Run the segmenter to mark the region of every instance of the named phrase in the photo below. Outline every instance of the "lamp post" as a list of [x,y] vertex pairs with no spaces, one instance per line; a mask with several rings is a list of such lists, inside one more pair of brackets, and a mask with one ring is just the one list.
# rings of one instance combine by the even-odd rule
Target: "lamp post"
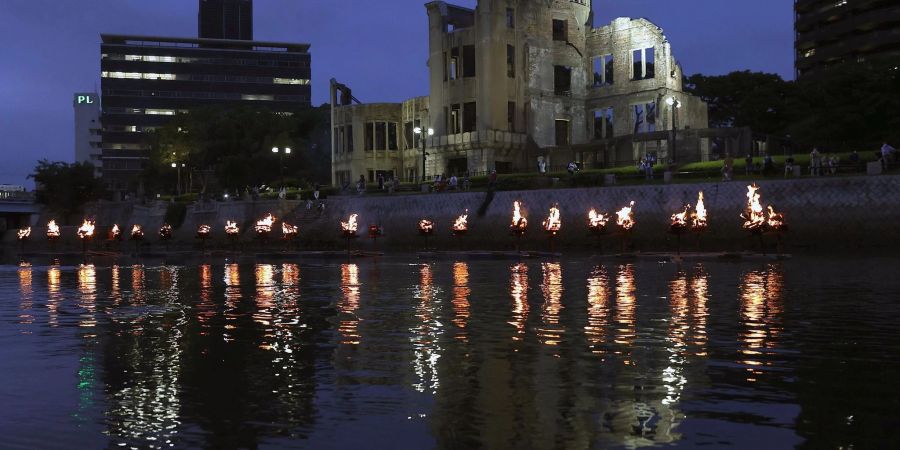
[[273,147],[272,152],[279,155],[279,163],[281,183],[280,184],[280,189],[284,189],[284,170],[283,159],[284,155],[290,155],[292,151],[290,147],[286,147],[282,149],[278,147]]
[[426,130],[421,127],[414,127],[414,134],[421,135],[422,151],[422,182],[424,183],[426,180],[426,160],[427,156],[426,149],[425,135],[430,136],[434,136],[434,131],[431,127]]
[[181,184],[181,177],[180,173],[182,168],[186,167],[187,166],[183,163],[179,164],[175,162],[171,163],[171,168],[176,168],[177,172],[177,178],[176,193],[179,197],[182,193]]
[[680,101],[673,96],[671,96],[666,99],[666,103],[671,107],[672,111],[672,150],[671,154],[670,159],[672,163],[676,163],[677,161],[677,110],[681,108],[682,104]]

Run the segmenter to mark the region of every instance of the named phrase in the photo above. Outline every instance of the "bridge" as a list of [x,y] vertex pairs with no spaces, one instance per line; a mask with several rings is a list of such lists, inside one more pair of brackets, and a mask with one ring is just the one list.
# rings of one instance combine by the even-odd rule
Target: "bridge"
[[34,194],[29,192],[11,192],[5,191],[0,193],[0,231],[28,226],[30,217],[40,212],[40,208],[35,202]]

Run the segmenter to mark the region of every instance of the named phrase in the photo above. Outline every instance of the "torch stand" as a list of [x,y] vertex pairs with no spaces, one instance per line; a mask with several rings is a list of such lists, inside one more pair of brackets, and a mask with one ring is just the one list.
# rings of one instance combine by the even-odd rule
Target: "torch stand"
[[629,247],[631,247],[630,230],[625,230],[627,231],[623,231],[622,240],[622,252],[623,254],[628,252]]

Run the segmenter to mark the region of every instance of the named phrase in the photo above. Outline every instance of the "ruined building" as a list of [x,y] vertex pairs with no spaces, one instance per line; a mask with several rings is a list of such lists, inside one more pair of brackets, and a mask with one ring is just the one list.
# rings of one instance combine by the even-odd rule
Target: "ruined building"
[[[536,171],[539,159],[556,171],[572,160],[587,168],[633,164],[648,153],[664,160],[691,161],[708,158],[709,137],[697,131],[708,128],[706,104],[682,91],[682,71],[661,28],[644,19],[621,18],[595,29],[590,0],[480,0],[474,10],[438,1],[428,3],[430,95],[398,103],[353,104],[355,99],[346,86],[332,82],[333,126],[333,181],[339,185],[358,179],[361,174],[373,181],[380,172],[409,181],[422,180],[423,137],[426,149],[425,179],[431,179],[436,174],[482,174],[495,168],[499,173]],[[673,134],[673,121],[679,132]]]

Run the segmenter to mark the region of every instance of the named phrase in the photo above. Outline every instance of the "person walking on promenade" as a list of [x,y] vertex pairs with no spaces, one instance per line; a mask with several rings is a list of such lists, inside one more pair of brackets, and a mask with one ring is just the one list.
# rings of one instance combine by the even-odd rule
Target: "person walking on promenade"
[[774,171],[774,162],[771,156],[767,152],[764,157],[763,166],[763,174],[767,176],[771,175]]
[[493,192],[495,190],[497,182],[497,174],[496,170],[492,170],[488,178],[488,185],[489,191]]
[[384,175],[383,173],[379,173],[377,177],[378,185],[379,186],[379,190],[384,191],[385,185],[385,180]]
[[453,191],[457,190],[458,184],[458,179],[455,173],[453,173],[450,178],[448,184],[448,189]]
[[753,171],[753,158],[751,154],[747,154],[746,158],[745,159],[745,175],[751,175]]
[[810,176],[821,176],[822,155],[815,146],[810,154]]
[[885,141],[881,148],[881,155],[882,167],[884,171],[887,171],[889,166],[889,159],[892,155],[896,153],[897,150],[891,146]]
[[785,175],[784,173],[785,178],[794,175],[794,170],[795,160],[792,155],[789,154],[786,159],[785,162]]
[[734,158],[729,154],[731,153],[727,153],[724,161],[722,170],[723,174],[723,181],[731,181],[733,174]]
[[365,191],[366,187],[366,183],[364,175],[360,175],[359,179],[357,183],[357,191],[359,195],[362,195]]
[[464,172],[463,183],[463,190],[465,191],[469,191],[470,187],[470,176],[469,171]]

